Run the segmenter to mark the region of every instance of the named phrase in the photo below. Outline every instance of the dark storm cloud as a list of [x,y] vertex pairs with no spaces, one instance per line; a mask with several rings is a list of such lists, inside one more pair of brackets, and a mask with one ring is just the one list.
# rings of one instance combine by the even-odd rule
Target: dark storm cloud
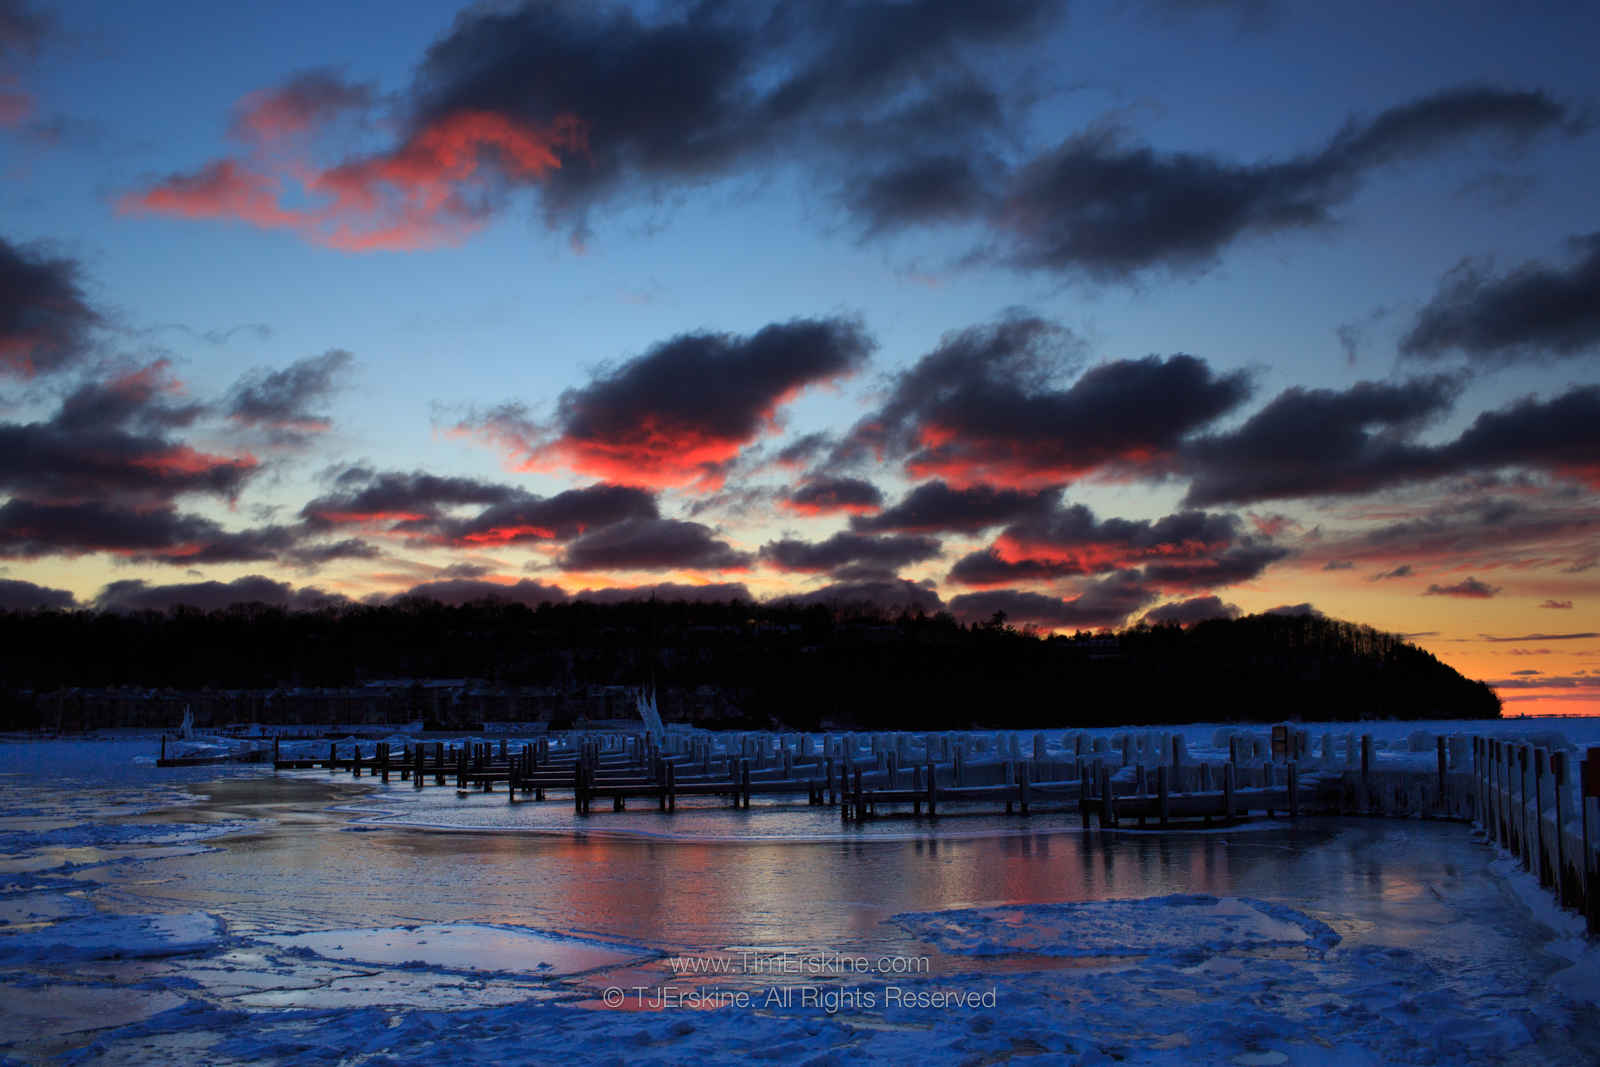
[[944,602],[930,583],[900,579],[878,578],[865,580],[838,581],[812,591],[775,598],[774,603],[799,606],[820,605],[844,609],[859,606],[867,606],[885,611],[918,610],[931,614],[943,610]]
[[862,366],[874,344],[859,324],[839,317],[774,323],[749,336],[711,333],[682,334],[560,396],[553,426],[540,427],[515,405],[463,423],[460,430],[484,434],[506,447],[528,468],[562,465],[613,481],[662,486],[694,483],[703,490],[720,488],[728,465],[748,443],[774,428],[778,409],[805,387],[849,374]]
[[1499,587],[1493,587],[1471,576],[1459,582],[1449,585],[1430,584],[1422,595],[1437,595],[1463,598],[1482,599],[1492,598],[1500,591]]
[[282,551],[280,557],[282,562],[304,570],[315,570],[328,563],[345,559],[372,559],[381,556],[381,549],[355,537],[334,542],[313,544],[300,544]]
[[551,224],[568,223],[581,236],[589,207],[621,192],[707,180],[771,161],[779,153],[831,157],[841,143],[863,144],[863,127],[914,128],[922,141],[963,142],[991,128],[971,106],[956,106],[973,79],[960,58],[966,49],[1025,39],[1038,31],[1060,3],[1020,0],[978,5],[943,0],[919,3],[776,4],[770,11],[743,5],[700,4],[648,23],[629,11],[598,5],[528,4],[510,11],[476,11],[459,16],[450,34],[428,50],[416,83],[418,129],[458,113],[490,110],[540,127],[573,115],[585,135],[586,151],[568,153],[559,169],[544,175],[544,211]]
[[1412,566],[1408,564],[1403,564],[1392,569],[1371,575],[1369,580],[1376,581],[1414,577],[1414,572]]
[[1080,503],[1024,519],[1005,528],[999,540],[1013,550],[1014,558],[1027,553],[1081,560],[1086,571],[1104,570],[1142,561],[1210,556],[1242,540],[1237,516],[1194,511],[1174,513],[1157,520],[1098,519],[1091,509]]
[[1066,329],[1036,317],[1015,313],[997,322],[947,335],[936,350],[897,377],[892,394],[882,408],[859,421],[836,458],[841,463],[870,452],[903,458],[906,469],[916,475],[938,475],[962,484],[982,480],[1003,484],[1034,485],[1065,481],[1102,468],[1135,468],[1160,463],[1186,435],[1239,405],[1251,392],[1243,372],[1217,377],[1203,360],[1186,355],[1106,362],[1090,368],[1064,389],[1056,384],[1082,347]]
[[650,521],[659,517],[655,499],[651,492],[631,487],[600,484],[565,491],[546,498],[520,492],[470,518],[432,523],[404,523],[401,527],[426,530],[430,526],[441,539],[458,546],[486,546],[535,541],[568,541],[585,533],[628,520]]
[[259,468],[254,458],[210,455],[158,435],[131,432],[111,427],[95,430],[75,430],[47,422],[22,424],[0,424],[0,491],[37,499],[63,500],[102,496],[137,496],[166,501],[185,493],[201,493],[234,499]]
[[1133,613],[1159,597],[1132,572],[1121,572],[1092,582],[1071,599],[1018,590],[995,590],[956,596],[949,601],[949,610],[965,622],[985,622],[997,612],[1003,612],[1008,622],[1014,624],[1030,623],[1045,627],[1115,627]]
[[571,570],[659,570],[688,569],[697,570],[744,569],[750,562],[750,555],[735,550],[715,537],[710,528],[698,523],[656,518],[626,520],[583,535],[568,544],[559,561],[561,568]]
[[295,588],[259,575],[250,575],[226,583],[214,581],[154,585],[135,579],[112,582],[103,588],[94,601],[95,609],[112,612],[162,611],[182,606],[207,611],[221,610],[235,604],[259,603],[288,610],[310,610],[347,603],[347,598],[312,587]]
[[54,29],[55,24],[52,18],[33,9],[31,5],[23,0],[0,0],[0,59],[11,53],[33,54]]
[[1446,276],[1433,300],[1420,311],[1410,332],[1400,341],[1402,354],[1434,358],[1458,350],[1477,360],[1505,360],[1576,356],[1600,346],[1600,233],[1574,238],[1571,243],[1579,256],[1565,268],[1530,263],[1497,278],[1480,264],[1464,263]]
[[332,349],[321,355],[299,360],[278,371],[259,370],[246,377],[233,390],[226,414],[242,424],[267,430],[278,444],[301,445],[313,434],[324,432],[331,427],[330,417],[314,409],[329,399],[338,387],[338,379],[353,363],[353,356],[345,350]]
[[1238,164],[1211,156],[1191,153],[1164,154],[1128,143],[1121,131],[1101,128],[1078,134],[1019,168],[989,216],[1006,233],[1002,256],[1020,268],[1084,274],[1099,279],[1120,280],[1152,267],[1205,267],[1239,237],[1334,222],[1334,209],[1349,199],[1370,170],[1393,162],[1423,156],[1482,133],[1500,134],[1516,142],[1574,120],[1568,109],[1543,93],[1462,86],[1389,109],[1368,123],[1351,121],[1317,153],[1278,163]]
[[1275,606],[1266,610],[1261,614],[1283,616],[1309,616],[1317,618],[1325,618],[1324,613],[1316,609],[1310,602],[1304,602],[1291,605],[1287,604]]
[[949,579],[966,585],[986,586],[1138,568],[1143,565],[1145,579],[1163,589],[1228,585],[1255,577],[1271,563],[1286,556],[1288,552],[1241,533],[1238,517],[1189,510],[1155,520],[1099,519],[1084,505],[1074,505],[1026,518],[1008,526],[988,549],[964,556],[951,571]]
[[973,533],[1015,520],[1022,516],[1047,511],[1055,505],[1060,495],[1060,489],[1022,490],[979,485],[954,490],[942,481],[936,480],[918,485],[899,502],[876,515],[851,517],[854,530],[872,532],[931,533],[946,531]]
[[335,475],[336,492],[315,498],[303,506],[299,516],[312,526],[325,527],[346,523],[412,522],[438,518],[445,508],[460,505],[488,506],[509,502],[519,497],[520,491],[511,486],[462,477],[439,477],[420,472],[379,472],[360,467],[349,467]]
[[1208,558],[1189,559],[1173,562],[1151,562],[1143,568],[1144,580],[1163,589],[1213,588],[1235,584],[1256,578],[1272,564],[1290,556],[1290,550],[1279,546],[1260,544],[1248,544],[1235,547]]
[[610,587],[583,591],[574,595],[574,599],[603,604],[654,600],[662,602],[686,601],[691,602],[749,602],[753,599],[744,583],[711,583],[699,585],[667,582],[631,587]]
[[0,236],[0,373],[26,378],[56,372],[82,362],[90,352],[92,330],[102,323],[101,315],[89,306],[80,283],[78,263],[68,258],[52,256],[36,247],[14,245]]
[[1510,465],[1527,465],[1580,479],[1600,488],[1600,384],[1575,387],[1546,401],[1527,397],[1503,408],[1481,413],[1455,442],[1441,447],[1441,454],[1452,467],[1461,470]]
[[962,585],[982,587],[1004,586],[1022,582],[1046,580],[1087,573],[1084,564],[1076,559],[1048,559],[1026,558],[1011,560],[1004,558],[993,546],[967,554],[957,561],[947,576],[947,580]]
[[844,512],[864,513],[881,510],[883,502],[882,493],[876,486],[862,479],[838,477],[820,477],[807,482],[779,501],[781,507],[801,514],[816,515]]
[[1194,478],[1184,502],[1204,505],[1363,492],[1400,482],[1447,473],[1450,468],[1437,449],[1412,443],[1410,437],[1429,420],[1448,412],[1459,387],[1451,379],[1440,377],[1395,384],[1363,381],[1342,392],[1296,387],[1284,391],[1234,431],[1189,441],[1183,449],[1182,468]]
[[1183,450],[1181,469],[1194,478],[1184,502],[1205,505],[1290,498],[1357,494],[1403,484],[1507,466],[1525,466],[1600,486],[1600,386],[1578,386],[1545,401],[1529,397],[1481,414],[1453,441],[1437,445],[1417,444],[1413,437],[1429,420],[1449,411],[1459,383],[1441,376],[1398,384],[1362,382],[1342,392],[1293,388],[1285,391],[1233,432],[1192,440]]
[[232,531],[203,516],[180,512],[169,506],[136,508],[101,500],[56,503],[14,498],[0,506],[0,557],[33,559],[48,556],[74,556],[107,551],[127,561],[182,566],[276,561],[307,570],[338,559],[374,557],[378,550],[353,538],[327,544],[310,539],[307,528],[271,525]]
[[210,411],[206,405],[198,403],[175,403],[173,398],[182,394],[182,387],[170,374],[170,365],[165,359],[104,381],[90,381],[79,386],[65,397],[49,425],[62,433],[92,433],[113,428],[133,428],[147,432],[158,432],[187,427]]
[[69,591],[41,586],[26,580],[0,579],[0,611],[26,612],[37,609],[60,610],[71,610],[77,606],[75,596]]
[[768,542],[759,550],[760,559],[781,570],[799,572],[820,572],[833,571],[851,564],[865,564],[889,570],[937,557],[941,550],[940,542],[934,537],[908,535],[876,537],[841,531],[821,543],[790,539]]
[[1151,625],[1176,624],[1184,626],[1210,619],[1237,619],[1242,612],[1236,605],[1224,602],[1216,595],[1208,595],[1162,605],[1146,613],[1140,621]]
[[494,600],[534,607],[544,603],[562,603],[568,599],[567,593],[558,587],[531,580],[524,579],[514,584],[503,584],[487,581],[460,578],[439,580],[421,583],[389,598],[390,602],[406,599],[423,599],[454,606],[485,600]]
[[1002,169],[994,159],[979,160],[957,153],[901,161],[855,184],[846,195],[846,207],[865,223],[867,236],[876,236],[906,227],[970,219],[994,199],[993,179]]

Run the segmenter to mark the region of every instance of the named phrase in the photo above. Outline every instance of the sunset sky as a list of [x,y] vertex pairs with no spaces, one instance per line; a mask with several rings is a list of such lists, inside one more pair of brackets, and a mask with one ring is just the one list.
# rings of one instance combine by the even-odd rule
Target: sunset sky
[[258,599],[298,607],[422,592],[453,603],[493,591],[524,602],[637,595],[865,600],[1068,631],[1299,607],[1401,633],[1502,694],[1508,713],[1600,713],[1600,97],[1592,63],[1600,6],[1583,1],[1298,4],[1289,0],[542,3],[333,5],[329,3],[0,2],[0,607],[131,609]]

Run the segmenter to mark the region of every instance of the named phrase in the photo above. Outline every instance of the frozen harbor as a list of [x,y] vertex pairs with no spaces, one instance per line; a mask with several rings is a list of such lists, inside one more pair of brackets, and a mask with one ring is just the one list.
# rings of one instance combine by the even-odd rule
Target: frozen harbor
[[[1408,820],[1263,821],[1207,832],[1082,832],[1068,819],[983,816],[841,825],[803,804],[608,814],[584,824],[564,805],[529,805],[307,772],[208,767],[156,771],[148,740],[0,744],[0,1046],[14,1059],[89,1062],[397,1061],[426,1055],[536,1063],[559,1058],[664,1063],[752,1058],[822,1062],[974,1061],[1236,1063],[1595,1062],[1593,956],[1541,891],[1464,824]],[[1383,750],[1400,759],[1411,724],[1399,724]],[[1581,732],[1588,723],[1521,724],[1524,730]],[[1192,749],[1211,743],[1215,730],[1195,727]]]

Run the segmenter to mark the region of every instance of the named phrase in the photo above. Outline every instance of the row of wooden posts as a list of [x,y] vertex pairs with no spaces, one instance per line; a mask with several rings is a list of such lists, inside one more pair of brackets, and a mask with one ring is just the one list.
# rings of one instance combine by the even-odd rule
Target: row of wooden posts
[[311,767],[411,781],[417,789],[454,780],[459,794],[505,787],[509,801],[544,801],[551,792],[570,793],[576,813],[590,813],[596,800],[610,800],[613,810],[624,810],[628,801],[654,802],[661,811],[676,811],[678,797],[719,797],[748,809],[753,795],[806,797],[808,804],[837,806],[843,821],[859,821],[895,808],[932,816],[951,805],[995,805],[1026,816],[1039,804],[1078,812],[1083,826],[1168,825],[1183,821],[1226,822],[1251,813],[1416,815],[1473,820],[1554,892],[1559,902],[1585,914],[1591,934],[1600,934],[1600,871],[1595,848],[1600,832],[1600,748],[1591,748],[1580,765],[1579,834],[1569,833],[1568,758],[1564,752],[1484,737],[1472,738],[1472,768],[1449,768],[1444,737],[1436,739],[1436,775],[1374,770],[1371,735],[1361,736],[1359,768],[1318,769],[1306,780],[1299,767],[1306,748],[1290,731],[1274,728],[1272,759],[1254,766],[1237,757],[1249,746],[1231,746],[1227,763],[1183,762],[1175,742],[1170,761],[1150,769],[1135,763],[1131,782],[1113,780],[1120,767],[1110,753],[1046,759],[1041,735],[1034,742],[1035,759],[967,760],[964,745],[944,746],[951,758],[902,766],[894,747],[863,754],[851,745],[835,756],[783,748],[776,755],[744,743],[738,752],[715,753],[709,737],[690,738],[685,751],[667,753],[650,735],[636,735],[619,744],[590,738],[556,748],[547,737],[523,744],[416,742],[395,752],[382,742],[366,757],[357,745],[347,757],[331,742],[326,759],[282,759],[275,741],[273,762],[279,768]]
[[[1544,886],[1553,891],[1561,907],[1571,907],[1584,915],[1589,935],[1600,935],[1600,867],[1595,858],[1600,835],[1600,747],[1589,748],[1580,763],[1577,796],[1568,797],[1569,761],[1566,753],[1530,744],[1475,737],[1474,758],[1477,796],[1483,798],[1473,816],[1492,841],[1509,851]],[[1575,841],[1568,830],[1574,798],[1579,806],[1579,832]]]
[[[332,742],[326,759],[283,759],[275,744],[275,767],[317,767],[412,781],[418,789],[454,778],[459,792],[492,791],[503,782],[511,803],[520,797],[542,802],[550,791],[571,791],[576,812],[589,813],[596,799],[611,799],[614,810],[622,810],[629,799],[654,799],[663,811],[676,810],[678,796],[725,796],[737,807],[749,807],[752,795],[805,796],[810,804],[838,806],[843,820],[860,820],[898,806],[934,816],[945,805],[997,804],[1007,813],[1028,814],[1037,803],[1078,810],[1085,826],[1096,816],[1101,826],[1119,826],[1124,818],[1166,826],[1175,819],[1227,820],[1253,812],[1300,814],[1302,806],[1328,811],[1329,794],[1325,787],[1308,796],[1301,787],[1298,759],[1305,751],[1289,734],[1274,734],[1273,755],[1289,759],[1252,766],[1238,756],[1247,746],[1230,745],[1230,759],[1222,764],[1183,762],[1177,742],[1172,745],[1171,762],[1151,769],[1136,763],[1131,783],[1112,780],[1119,767],[1108,754],[1046,759],[1042,734],[1035,738],[1035,758],[967,762],[964,745],[950,746],[950,761],[901,766],[896,748],[887,747],[870,755],[851,750],[836,756],[782,750],[769,766],[761,754],[714,753],[709,739],[693,738],[687,752],[666,754],[648,734],[629,737],[624,751],[606,751],[599,740],[587,739],[561,750],[544,737],[513,750],[507,741],[447,746],[444,742],[417,742],[396,753],[380,742],[371,756],[362,756],[357,745],[346,758]],[[1362,781],[1367,781],[1371,751],[1370,738],[1364,738]],[[1444,762],[1441,743],[1440,789],[1443,793]]]

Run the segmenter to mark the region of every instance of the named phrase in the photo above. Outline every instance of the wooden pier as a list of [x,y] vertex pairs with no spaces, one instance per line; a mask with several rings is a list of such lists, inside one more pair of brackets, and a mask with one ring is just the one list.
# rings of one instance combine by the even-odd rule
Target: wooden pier
[[1600,830],[1600,748],[1590,750],[1576,771],[1566,753],[1484,737],[1435,737],[1433,759],[1414,751],[1401,767],[1374,765],[1372,737],[1346,734],[1341,754],[1333,731],[1323,737],[1320,756],[1312,754],[1306,731],[1280,725],[1269,737],[1231,736],[1226,760],[1191,760],[1176,734],[1128,733],[1115,740],[1067,735],[1053,749],[1036,733],[1027,758],[1016,734],[724,735],[575,734],[515,742],[413,742],[394,750],[387,743],[331,742],[325,755],[285,759],[274,742],[275,768],[315,769],[410,783],[417,789],[454,785],[459,796],[504,791],[508,803],[566,800],[579,815],[641,803],[671,813],[681,799],[708,798],[746,809],[754,797],[836,808],[847,824],[885,816],[934,817],[985,812],[1025,816],[1041,811],[1075,813],[1084,829],[1100,830],[1230,824],[1260,815],[1293,819],[1311,815],[1414,817],[1474,822],[1587,920],[1591,933],[1600,934],[1600,871],[1595,848]]

